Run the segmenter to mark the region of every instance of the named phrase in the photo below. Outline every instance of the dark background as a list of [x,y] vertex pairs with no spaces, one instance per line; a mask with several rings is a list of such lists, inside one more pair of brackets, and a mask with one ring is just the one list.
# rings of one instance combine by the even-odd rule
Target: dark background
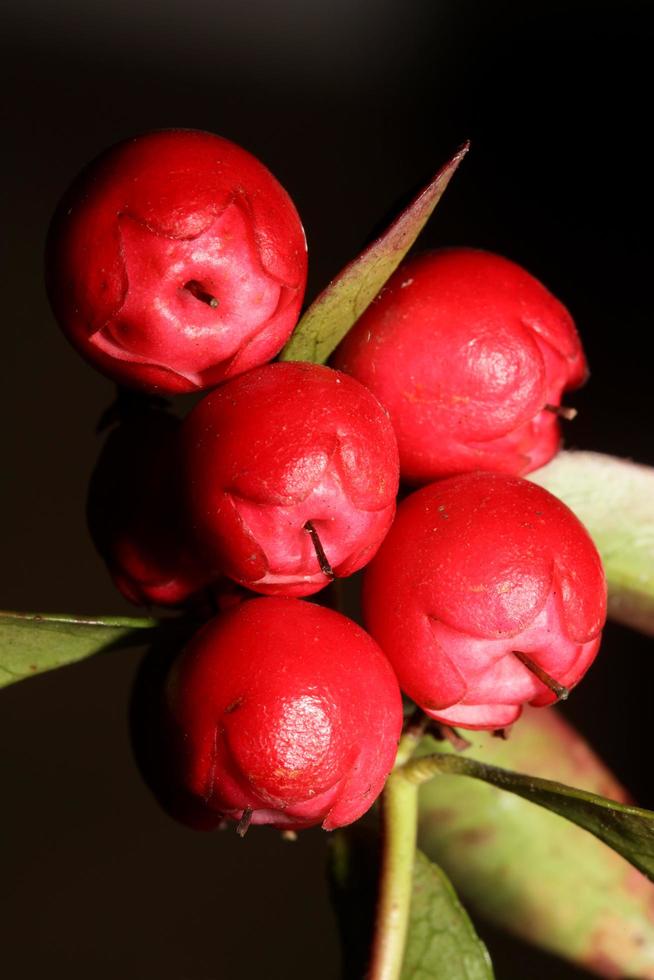
[[[474,3],[467,0],[332,0],[328,3],[203,0],[85,3],[81,0],[15,0],[4,12],[1,60],[5,146],[0,162],[4,193],[2,448],[2,605],[9,609],[126,613],[87,537],[83,513],[86,483],[99,447],[94,423],[112,397],[112,386],[73,354],[53,323],[42,287],[42,246],[50,214],[68,182],[87,160],[116,140],[156,127],[183,126],[213,130],[245,146],[267,164],[294,197],[310,241],[310,297],[360,248],[375,227],[428,178],[466,137],[474,144],[422,239],[425,245],[467,244],[491,248],[521,262],[566,302],[578,322],[592,369],[591,383],[573,399],[581,414],[568,430],[569,444],[653,462],[651,360],[645,346],[651,319],[650,221],[651,29],[648,3]],[[293,846],[270,831],[254,831],[242,843],[233,834],[200,835],[177,826],[160,812],[136,773],[127,735],[126,706],[139,651],[104,657],[9,688],[1,694],[3,881],[10,891],[1,949],[5,975],[15,980],[62,976],[74,980],[210,980],[253,977],[336,978],[339,959],[335,927],[323,884],[324,833],[308,832]],[[651,641],[613,626],[596,665],[567,708],[645,805],[654,806],[654,777],[646,764],[654,673]],[[490,936],[499,979],[582,977],[582,973]]]

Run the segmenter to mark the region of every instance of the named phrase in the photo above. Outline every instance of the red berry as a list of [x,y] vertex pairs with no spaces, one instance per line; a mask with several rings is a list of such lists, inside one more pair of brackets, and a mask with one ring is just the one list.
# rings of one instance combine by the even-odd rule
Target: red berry
[[[257,592],[300,596],[316,592],[329,582],[329,565],[336,576],[348,576],[370,560],[392,523],[398,486],[397,445],[390,420],[374,396],[354,379],[321,366],[298,362],[271,364],[241,375],[204,398],[187,417],[181,436],[186,456],[183,467],[189,492],[186,511],[199,547],[215,574],[222,572]],[[318,556],[321,547],[327,564]]]
[[470,728],[502,728],[517,720],[525,703],[541,706],[554,702],[556,695],[537,675],[539,671],[565,689],[578,683],[596,655],[606,614],[606,583],[599,555],[585,528],[564,504],[548,492],[528,481],[496,474],[476,473],[449,478],[411,494],[400,506],[394,525],[365,576],[363,602],[365,623],[394,666],[402,689],[433,717],[445,723]]
[[181,786],[219,822],[224,816],[239,821],[250,810],[253,824],[269,824],[282,828],[300,828],[320,823],[327,831],[356,820],[372,805],[393,765],[402,723],[401,695],[393,671],[374,641],[358,625],[331,610],[289,598],[259,598],[245,603],[209,622],[192,640],[173,669],[167,695],[177,761],[177,775]]
[[366,311],[335,352],[331,363],[368,386],[388,409],[399,441],[402,479],[418,484],[461,472],[483,469],[520,475],[544,465],[558,450],[559,426],[556,411],[563,391],[582,384],[586,376],[586,361],[573,322],[565,307],[525,270],[498,255],[467,248],[454,248],[416,256],[399,268],[375,302]]
[[48,287],[53,310],[68,338],[91,363],[116,381],[139,388],[174,393],[206,388],[270,359],[281,349],[296,323],[306,282],[306,243],[298,214],[282,186],[256,158],[226,139],[201,131],[171,130],[148,134],[120,143],[93,161],[73,184],[60,205],[50,233],[47,262]]
[[178,474],[175,457],[179,420],[165,411],[140,412],[109,433],[91,480],[86,508],[90,532],[97,549],[105,561],[116,586],[128,600],[137,604],[179,605],[209,582],[207,572],[196,563],[186,541],[180,517]]

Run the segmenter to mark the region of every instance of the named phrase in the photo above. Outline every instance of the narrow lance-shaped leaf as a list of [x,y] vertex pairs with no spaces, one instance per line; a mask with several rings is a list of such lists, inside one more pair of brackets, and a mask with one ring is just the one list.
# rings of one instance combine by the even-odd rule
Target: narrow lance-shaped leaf
[[[424,852],[447,872],[467,908],[522,938],[604,977],[635,977],[654,980],[654,885],[622,857],[591,834],[553,812],[480,780],[442,774],[421,786],[419,843]],[[472,742],[465,755],[490,764],[573,785],[627,803],[628,794],[584,740],[556,710],[527,708],[507,741],[492,736],[490,732],[467,732]],[[425,738],[420,751],[450,750],[449,746]]]
[[479,779],[545,807],[575,823],[593,834],[620,854],[649,878],[654,881],[654,812],[631,806],[626,806],[600,796],[556,782],[491,766],[468,757],[437,753],[408,764],[412,777],[421,782],[438,773],[454,774]]
[[493,972],[488,952],[476,933],[448,878],[442,870],[418,850],[415,857],[409,927],[401,980],[492,980]]
[[159,624],[157,620],[144,618],[102,617],[95,618],[66,615],[7,612],[0,612],[0,688],[43,672],[67,665],[101,652],[147,642],[151,639],[151,633]]
[[654,636],[654,469],[602,454],[587,452],[562,452],[543,468],[531,474],[529,478],[562,499],[576,514],[590,532],[603,559],[609,586],[609,615],[617,620]]
[[282,360],[325,363],[338,344],[380,291],[413,244],[432,213],[468,148],[466,143],[424,190],[419,194],[382,235],[341,271],[304,313],[289,341],[280,356]]

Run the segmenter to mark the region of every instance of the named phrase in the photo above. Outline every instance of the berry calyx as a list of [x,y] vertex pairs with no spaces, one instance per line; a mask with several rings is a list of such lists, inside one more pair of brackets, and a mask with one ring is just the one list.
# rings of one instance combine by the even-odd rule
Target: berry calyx
[[522,705],[547,706],[566,694],[586,672],[597,652],[606,615],[606,581],[598,552],[583,525],[559,499],[528,481],[497,474],[473,473],[445,479],[411,494],[400,504],[394,525],[364,577],[363,602],[365,624],[395,668],[401,687],[432,717],[446,724],[475,729],[501,729],[513,723],[520,716]]
[[543,285],[518,265],[497,255],[470,248],[453,248],[421,254],[403,263],[336,350],[330,363],[368,386],[389,411],[399,442],[402,479],[420,485],[438,478],[478,469],[523,475],[547,463],[559,446],[559,416],[570,417],[570,411],[560,406],[563,391],[582,385],[587,375],[586,362],[572,318],[566,309]]
[[47,253],[47,284],[53,310],[69,340],[98,369],[120,383],[151,391],[174,393],[207,388],[274,357],[286,341],[297,321],[307,277],[306,243],[300,219],[289,196],[263,164],[239,146],[214,134],[191,130],[170,130],[143,135],[116,145],[89,164],[63,198],[51,227]]
[[216,825],[226,818],[237,822],[242,833],[249,824],[268,824],[289,830],[320,824],[326,831],[350,823],[367,811],[381,790],[394,761],[402,723],[401,695],[393,670],[373,640],[360,627],[337,612],[297,600],[277,597],[253,599],[211,621],[197,633],[173,668],[167,687],[167,701],[177,783],[204,813],[204,821],[194,820],[197,825]]
[[202,399],[184,422],[181,437],[187,497],[185,510],[198,550],[214,574],[224,573],[246,587],[263,594],[308,595],[324,587],[334,576],[345,577],[363,566],[372,557],[392,523],[399,478],[397,446],[390,419],[374,396],[354,379],[325,367],[299,362],[267,365],[237,377]]

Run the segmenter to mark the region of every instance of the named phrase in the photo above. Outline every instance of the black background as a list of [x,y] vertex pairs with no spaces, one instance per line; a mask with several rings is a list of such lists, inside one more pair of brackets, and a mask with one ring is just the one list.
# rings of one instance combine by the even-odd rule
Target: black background
[[[467,244],[495,249],[524,264],[566,302],[578,322],[592,369],[591,383],[573,399],[581,414],[567,430],[569,444],[653,462],[651,357],[646,346],[650,324],[651,27],[647,3],[474,3],[469,0],[332,0],[328,3],[201,0],[103,4],[69,0],[31,0],[5,8],[2,41],[4,243],[2,305],[2,605],[10,609],[126,613],[86,535],[83,508],[88,476],[99,448],[94,422],[112,397],[112,386],[73,354],[53,323],[42,285],[42,248],[49,217],[66,184],[88,159],[118,139],[155,127],[184,126],[213,130],[245,146],[268,165],[294,198],[308,232],[311,297],[468,137],[473,147],[423,236],[424,245]],[[336,978],[339,959],[335,927],[323,884],[324,833],[308,832],[293,846],[270,831],[206,836],[179,828],[158,810],[133,766],[127,732],[126,704],[139,652],[101,658],[9,688],[1,696],[3,882],[10,892],[0,949],[7,978],[210,980],[253,977]],[[643,803],[654,807],[654,780],[647,764],[654,669],[650,640],[611,626],[598,661],[567,709]],[[490,935],[499,980],[533,977],[573,978],[583,974]]]

